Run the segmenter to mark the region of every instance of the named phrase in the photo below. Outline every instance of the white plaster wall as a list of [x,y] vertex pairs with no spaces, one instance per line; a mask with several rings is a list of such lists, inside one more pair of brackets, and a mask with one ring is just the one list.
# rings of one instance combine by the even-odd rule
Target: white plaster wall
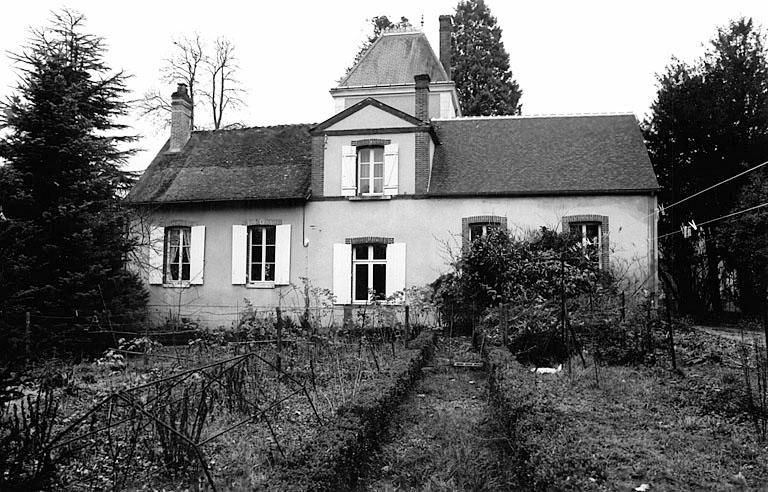
[[261,219],[281,219],[283,224],[291,224],[291,251],[290,274],[292,282],[299,283],[298,277],[307,275],[306,250],[303,246],[302,229],[303,207],[299,204],[292,206],[266,206],[220,205],[177,207],[165,209],[154,213],[152,223],[161,226],[183,223],[205,226],[204,284],[178,288],[147,284],[150,295],[149,312],[151,319],[160,323],[170,315],[184,317],[200,322],[209,327],[223,326],[230,327],[238,318],[238,312],[243,310],[244,299],[248,299],[254,306],[276,306],[281,293],[285,295],[292,288],[286,287],[259,289],[231,284],[232,226],[252,224]]
[[[345,108],[348,108],[368,97],[373,97],[385,104],[413,116],[415,115],[415,92],[411,92],[406,94],[373,94],[361,96],[350,96],[345,98]],[[436,91],[430,91],[429,100],[429,113],[430,117],[440,117],[440,92]]]

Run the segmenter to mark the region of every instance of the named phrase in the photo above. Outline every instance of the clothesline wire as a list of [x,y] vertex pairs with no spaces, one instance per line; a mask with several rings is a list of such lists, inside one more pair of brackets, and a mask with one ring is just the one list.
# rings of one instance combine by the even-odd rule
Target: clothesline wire
[[[719,217],[703,222],[696,226],[699,227],[721,220],[745,213],[767,206],[768,206],[768,201],[759,205],[754,206],[746,209],[735,212]],[[677,234],[683,233],[681,230],[677,230],[658,237],[660,239]]]
[[[765,161],[736,175],[732,176],[709,187],[703,190],[701,190],[695,193],[675,202],[670,205],[663,207],[663,210],[666,211],[677,205],[678,205],[695,197],[713,189],[739,177],[756,170],[766,165],[768,165],[768,161]],[[649,217],[659,212],[657,210],[647,216]]]

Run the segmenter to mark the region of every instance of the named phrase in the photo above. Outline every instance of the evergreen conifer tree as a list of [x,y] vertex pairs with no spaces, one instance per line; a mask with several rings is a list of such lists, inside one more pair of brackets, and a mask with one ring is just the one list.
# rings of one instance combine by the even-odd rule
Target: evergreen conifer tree
[[[7,336],[19,328],[18,314],[28,311],[38,316],[36,325],[45,328],[45,320],[84,316],[92,322],[95,316],[129,317],[142,310],[147,297],[136,276],[124,268],[125,259],[132,246],[128,232],[128,215],[121,207],[120,201],[133,177],[120,169],[129,152],[120,149],[120,143],[130,142],[133,138],[120,135],[126,128],[114,120],[125,113],[126,106],[121,98],[126,91],[123,72],[112,73],[104,61],[104,46],[101,38],[83,32],[84,16],[67,9],[55,15],[51,27],[32,32],[31,40],[22,53],[11,55],[19,68],[19,82],[14,95],[7,100],[4,122],[11,132],[0,141],[0,157],[6,162],[0,169],[0,202],[5,220],[0,220],[0,306],[0,327]],[[68,343],[64,338],[48,339],[48,343]],[[40,331],[47,334],[63,334],[62,329]]]
[[496,20],[483,0],[461,0],[456,8],[451,48],[451,61],[452,77],[456,85],[463,115],[470,116],[507,115],[520,114],[522,91],[510,70],[509,57],[501,40],[502,31]]

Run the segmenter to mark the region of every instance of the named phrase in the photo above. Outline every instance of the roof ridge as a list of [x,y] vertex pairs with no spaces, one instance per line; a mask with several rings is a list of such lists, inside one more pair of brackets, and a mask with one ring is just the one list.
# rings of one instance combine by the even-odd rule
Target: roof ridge
[[467,116],[447,118],[431,118],[435,121],[479,120],[506,119],[524,119],[547,118],[587,117],[604,116],[636,116],[634,112],[628,111],[624,111],[620,112],[608,112],[586,113],[561,113],[541,114],[519,115],[503,115],[481,116]]

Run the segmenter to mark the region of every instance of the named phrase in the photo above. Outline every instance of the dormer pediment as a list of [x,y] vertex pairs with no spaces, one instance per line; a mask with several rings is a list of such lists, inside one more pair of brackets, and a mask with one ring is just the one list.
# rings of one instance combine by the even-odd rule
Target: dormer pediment
[[430,125],[415,117],[372,98],[366,98],[311,129],[312,135],[324,132],[360,130],[363,134],[367,130],[397,129],[423,127]]

